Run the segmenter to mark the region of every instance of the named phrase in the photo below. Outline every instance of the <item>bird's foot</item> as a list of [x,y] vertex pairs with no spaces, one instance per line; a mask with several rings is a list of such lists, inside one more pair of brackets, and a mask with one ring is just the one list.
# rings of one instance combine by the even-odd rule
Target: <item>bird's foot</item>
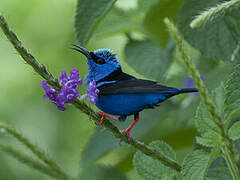
[[102,116],[99,122],[100,126],[102,124],[106,116],[107,117],[113,119],[117,121],[120,121],[121,122],[117,117],[103,112],[97,112],[97,114],[100,114]]
[[[128,138],[128,141],[132,140],[132,138],[129,131],[127,129],[125,130],[121,130],[121,133],[126,134]],[[121,140],[120,141],[121,143]]]

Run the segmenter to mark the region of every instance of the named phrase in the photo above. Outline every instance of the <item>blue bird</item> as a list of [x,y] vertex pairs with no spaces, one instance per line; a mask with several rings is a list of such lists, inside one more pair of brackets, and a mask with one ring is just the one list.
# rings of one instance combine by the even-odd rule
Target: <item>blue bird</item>
[[[127,135],[130,140],[130,131],[140,118],[139,117],[139,112],[145,109],[152,108],[159,105],[162,102],[175,95],[186,93],[197,92],[197,89],[193,88],[176,88],[160,85],[153,81],[140,79],[135,78],[135,77],[125,73],[122,71],[121,66],[115,53],[113,55],[113,51],[108,49],[100,49],[90,52],[78,45],[73,44],[72,49],[76,50],[86,56],[87,60],[88,69],[88,73],[85,78],[86,85],[92,81],[96,81],[97,87],[99,91],[98,98],[96,106],[104,112],[97,112],[102,115],[101,119],[100,124],[102,123],[105,117],[108,117],[122,122],[126,120],[127,116],[134,115],[134,120],[132,124],[124,131]],[[118,115],[119,117],[115,117],[114,115]]]

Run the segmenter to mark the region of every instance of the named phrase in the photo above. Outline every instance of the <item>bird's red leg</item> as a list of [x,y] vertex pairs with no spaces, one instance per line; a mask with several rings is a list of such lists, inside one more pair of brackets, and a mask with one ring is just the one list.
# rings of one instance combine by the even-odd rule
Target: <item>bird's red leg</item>
[[128,138],[128,140],[132,140],[131,139],[130,131],[134,126],[140,119],[139,114],[138,113],[134,115],[134,120],[127,129],[123,130],[123,132],[127,134]]
[[102,112],[97,112],[97,114],[100,114],[102,116],[100,121],[99,124],[101,125],[103,122],[106,116],[107,117],[117,121],[121,122],[123,121],[121,121],[115,116]]

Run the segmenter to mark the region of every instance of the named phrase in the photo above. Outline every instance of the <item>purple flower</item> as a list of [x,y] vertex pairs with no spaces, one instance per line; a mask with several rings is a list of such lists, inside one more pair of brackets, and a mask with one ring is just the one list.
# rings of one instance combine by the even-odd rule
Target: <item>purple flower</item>
[[186,77],[183,83],[183,87],[186,88],[195,88],[195,84],[193,79],[189,77]]
[[[189,77],[186,77],[183,83],[183,87],[186,88],[195,88],[195,84],[193,79]],[[203,80],[205,80],[205,77],[202,75],[200,75],[200,78]],[[190,93],[192,94],[188,94],[194,96],[198,94],[196,93]]]
[[57,99],[58,94],[56,90],[48,86],[46,80],[43,80],[40,84],[44,89],[46,93],[47,94],[43,95],[43,98],[48,98],[53,101],[56,101]]
[[98,95],[99,91],[96,87],[96,81],[92,81],[88,84],[87,89],[87,94],[84,94],[83,97],[82,95],[80,99],[83,100],[81,99],[89,98],[90,102],[90,103],[95,104],[96,104],[97,98],[98,100]]
[[49,98],[53,104],[57,105],[57,108],[62,111],[66,110],[65,106],[64,108],[64,104],[69,103],[76,100],[77,98],[80,94],[76,89],[76,87],[81,85],[82,84],[82,80],[79,77],[79,70],[77,69],[72,69],[70,72],[70,77],[67,76],[66,71],[63,70],[59,79],[59,82],[62,86],[60,92],[58,93],[55,89],[48,86],[46,81],[45,80],[40,83],[46,92],[46,94],[42,97],[45,98]]
[[81,85],[82,84],[82,80],[79,77],[79,70],[77,69],[72,69],[70,72],[70,77],[67,77],[66,73],[67,72],[63,70],[61,73],[61,75],[59,79],[60,84],[66,86],[70,87],[71,88],[76,88],[76,87]]

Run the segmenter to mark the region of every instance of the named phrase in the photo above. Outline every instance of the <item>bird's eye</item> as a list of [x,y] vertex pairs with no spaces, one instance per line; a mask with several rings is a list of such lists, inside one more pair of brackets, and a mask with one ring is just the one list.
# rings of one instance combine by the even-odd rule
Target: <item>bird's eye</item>
[[95,62],[98,64],[105,64],[106,63],[105,60],[97,56],[92,52],[90,52],[90,55],[94,61]]
[[95,62],[98,64],[105,64],[106,63],[105,60],[101,58],[97,58],[96,60],[95,58]]

